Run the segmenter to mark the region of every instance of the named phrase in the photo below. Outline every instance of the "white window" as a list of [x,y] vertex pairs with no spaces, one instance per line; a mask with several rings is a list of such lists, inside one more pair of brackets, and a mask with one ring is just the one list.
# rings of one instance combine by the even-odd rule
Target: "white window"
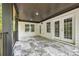
[[25,32],[30,32],[28,31],[33,32],[35,31],[35,27],[34,24],[25,24]]
[[29,24],[25,24],[25,32],[29,32],[30,28]]
[[34,24],[31,24],[31,32],[34,32],[35,31],[35,27]]
[[59,21],[56,21],[55,24],[55,36],[58,37],[59,37],[59,30],[60,32],[59,28],[60,26],[59,25]]
[[47,24],[47,32],[49,32],[50,34],[51,30],[51,25],[49,21]]
[[68,19],[64,19],[64,38],[71,39],[72,39],[72,18],[66,18]]

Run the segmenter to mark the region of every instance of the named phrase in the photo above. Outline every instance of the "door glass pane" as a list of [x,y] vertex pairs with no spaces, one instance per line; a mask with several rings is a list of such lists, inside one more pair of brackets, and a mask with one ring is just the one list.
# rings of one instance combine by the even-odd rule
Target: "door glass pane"
[[51,30],[50,21],[49,23],[48,21],[47,25],[46,29],[47,27],[47,32],[49,32],[50,34]]
[[72,18],[66,18],[68,19],[64,19],[64,38],[71,39],[72,39]]
[[25,24],[25,32],[29,32],[30,29],[29,24]]
[[59,21],[56,21],[55,24],[55,36],[58,37],[59,37]]
[[34,24],[31,24],[31,32],[34,32],[35,31],[34,27],[35,28]]
[[41,33],[41,24],[40,26],[40,35]]

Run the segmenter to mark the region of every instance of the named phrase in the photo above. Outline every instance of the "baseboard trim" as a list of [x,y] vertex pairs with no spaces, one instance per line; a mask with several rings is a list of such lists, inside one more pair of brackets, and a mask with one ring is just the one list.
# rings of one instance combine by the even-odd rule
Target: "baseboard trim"
[[46,37],[39,35],[41,37],[45,38],[47,40],[53,41],[54,40],[60,43],[67,44],[67,45],[76,46],[74,45],[76,44],[65,41],[57,39],[50,39]]

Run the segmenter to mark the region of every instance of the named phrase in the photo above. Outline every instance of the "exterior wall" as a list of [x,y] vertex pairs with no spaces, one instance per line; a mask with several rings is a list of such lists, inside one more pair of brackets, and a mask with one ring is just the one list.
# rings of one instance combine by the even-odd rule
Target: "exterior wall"
[[75,41],[76,45],[78,45],[79,47],[79,12],[77,12],[77,14],[75,16]]
[[[75,9],[66,13],[60,15],[56,17],[50,19],[43,22],[41,23],[43,24],[39,23],[42,25],[42,33],[40,35],[50,39],[55,39],[64,41],[72,43],[77,43],[78,45],[79,41],[79,26],[78,28],[79,24],[79,19],[78,21],[79,17],[79,11],[78,13],[79,9],[78,7],[77,9]],[[71,17],[72,17],[72,27],[73,25],[72,32],[72,39],[65,39],[64,36],[64,19],[68,18]],[[60,37],[55,37],[54,34],[55,36],[55,32],[54,29],[55,29],[54,26],[55,28],[54,22],[58,21],[59,19],[60,23]],[[51,22],[51,33],[47,33],[46,30],[46,24],[47,22]]]
[[[75,9],[71,11],[65,13],[53,18],[47,20],[42,22],[43,23],[33,23],[35,25],[35,32],[31,33],[31,32],[26,33],[28,32],[24,32],[25,30],[25,24],[27,24],[27,22],[19,22],[19,37],[20,37],[27,36],[32,34],[33,35],[39,35],[53,40],[53,39],[65,41],[67,42],[79,44],[79,19],[78,21],[79,17],[79,8]],[[72,39],[65,39],[64,36],[64,19],[72,17]],[[60,37],[55,37],[55,25],[53,24],[57,21],[60,21],[60,35],[59,33]],[[51,22],[51,33],[47,33],[46,28],[47,27],[46,24],[47,22]],[[40,31],[40,24],[41,26],[41,34]],[[31,23],[29,23],[29,24],[33,24]],[[21,38],[19,38],[19,39],[20,39]]]
[[[41,27],[41,32],[40,36],[43,36],[47,38],[52,38],[52,30],[51,31],[49,34],[46,30],[47,30],[46,27],[46,23],[48,22],[52,22],[50,20],[52,19],[50,19],[44,22],[40,23]],[[50,28],[52,29],[52,27]],[[52,26],[52,23],[51,24]]]
[[[38,24],[36,23],[22,22],[19,21],[18,24],[18,36],[19,40],[20,40],[25,37],[30,36],[34,36],[38,35],[38,29],[39,31],[38,26]],[[29,32],[25,32],[25,24],[34,24],[35,26],[35,32],[31,32],[31,29]]]

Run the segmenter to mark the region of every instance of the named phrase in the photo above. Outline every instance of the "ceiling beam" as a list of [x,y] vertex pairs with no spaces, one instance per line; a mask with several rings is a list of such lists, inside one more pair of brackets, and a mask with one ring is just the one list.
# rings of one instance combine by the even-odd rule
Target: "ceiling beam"
[[31,21],[22,19],[16,18],[17,19],[19,20],[17,21],[26,22],[37,23],[41,23],[37,21]]

